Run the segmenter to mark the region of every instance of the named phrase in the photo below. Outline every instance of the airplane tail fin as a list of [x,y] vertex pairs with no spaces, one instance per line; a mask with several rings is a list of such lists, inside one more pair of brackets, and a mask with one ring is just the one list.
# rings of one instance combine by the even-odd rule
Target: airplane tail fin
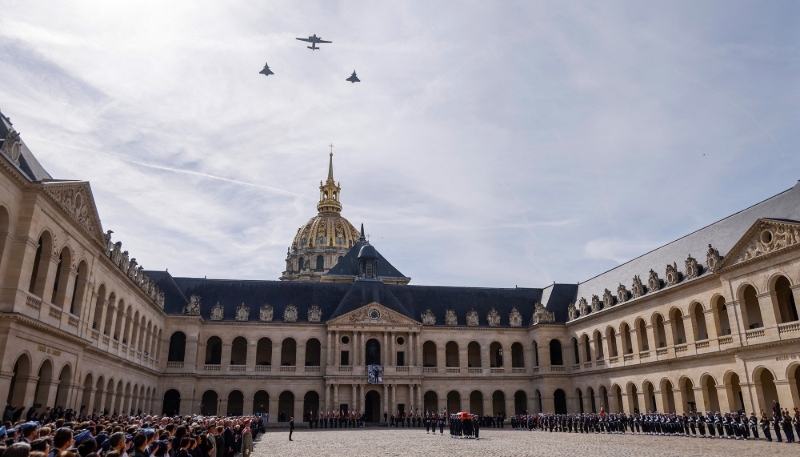
[[312,50],[313,51],[317,49],[319,49],[313,46],[307,46],[307,48]]

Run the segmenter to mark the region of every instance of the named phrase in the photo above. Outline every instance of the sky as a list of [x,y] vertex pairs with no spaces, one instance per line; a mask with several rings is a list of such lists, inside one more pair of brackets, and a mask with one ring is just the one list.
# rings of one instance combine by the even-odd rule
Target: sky
[[[286,251],[299,227],[316,214],[319,181],[326,178],[329,144],[333,144],[335,177],[342,187],[343,216],[357,227],[362,223],[376,248],[415,284],[502,287],[537,287],[585,280],[795,185],[800,176],[800,2],[687,1],[639,2],[322,1],[286,2],[152,1],[39,2],[3,0],[0,15],[0,107],[53,178],[89,180],[103,225],[147,269],[168,270],[175,276],[277,280],[285,266]],[[334,42],[312,52],[294,38],[313,34]],[[267,77],[258,74],[266,61],[275,74]],[[355,69],[361,83],[344,81]]]

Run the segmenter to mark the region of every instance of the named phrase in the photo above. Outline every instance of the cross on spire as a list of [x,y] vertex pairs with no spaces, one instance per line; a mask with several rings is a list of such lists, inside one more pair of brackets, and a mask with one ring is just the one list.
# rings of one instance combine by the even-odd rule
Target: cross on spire
[[332,156],[332,148],[335,146],[331,143],[329,146],[331,149],[330,153]]

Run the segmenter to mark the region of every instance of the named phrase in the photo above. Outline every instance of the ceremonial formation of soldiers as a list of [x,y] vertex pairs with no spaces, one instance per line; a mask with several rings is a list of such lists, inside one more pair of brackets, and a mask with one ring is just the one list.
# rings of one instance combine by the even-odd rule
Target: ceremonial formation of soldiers
[[16,411],[8,404],[4,413],[3,424],[0,428],[0,457],[249,457],[253,451],[254,439],[265,430],[265,421],[260,417],[161,416],[139,415],[130,416],[94,414],[80,417],[71,410],[51,408],[41,414],[24,421],[13,422]]
[[516,415],[511,417],[511,428],[518,430],[538,430],[550,432],[620,434],[629,433],[643,435],[674,436],[745,440],[753,439],[773,442],[773,433],[775,441],[791,443],[798,442],[794,436],[800,437],[800,410],[795,406],[793,416],[787,408],[782,410],[776,401],[771,417],[763,410],[759,419],[753,411],[748,417],[746,413],[694,412],[681,414],[647,413],[637,413],[628,415],[624,413],[614,413],[608,414],[604,412],[587,414],[542,414]]

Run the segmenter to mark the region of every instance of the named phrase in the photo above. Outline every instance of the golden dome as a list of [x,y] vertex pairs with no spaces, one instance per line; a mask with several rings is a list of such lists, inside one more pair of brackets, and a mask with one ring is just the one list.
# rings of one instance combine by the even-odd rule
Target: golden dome
[[292,250],[301,250],[316,247],[331,247],[348,249],[354,245],[358,240],[360,236],[359,232],[349,221],[337,213],[321,213],[310,219],[306,224],[299,228],[292,244]]

